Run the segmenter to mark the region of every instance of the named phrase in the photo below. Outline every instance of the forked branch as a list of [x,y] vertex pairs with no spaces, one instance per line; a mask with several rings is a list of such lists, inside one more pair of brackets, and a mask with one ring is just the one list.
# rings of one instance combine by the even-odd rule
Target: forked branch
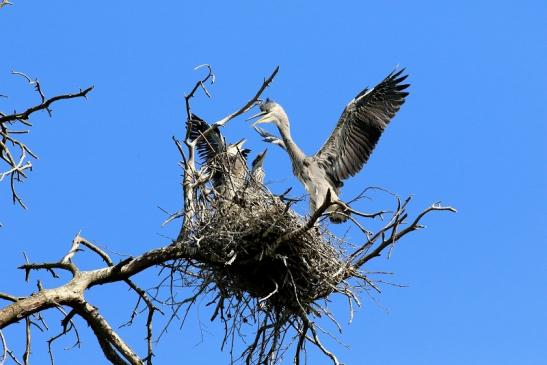
[[78,92],[54,96],[50,98],[46,98],[40,83],[37,79],[32,79],[24,73],[14,71],[12,74],[23,77],[36,91],[40,99],[40,103],[27,108],[23,112],[4,113],[0,111],[0,183],[7,178],[9,179],[13,202],[18,204],[25,209],[26,207],[22,199],[18,194],[15,185],[23,180],[27,177],[27,171],[32,169],[32,164],[29,158],[37,159],[38,157],[20,137],[31,132],[28,128],[33,125],[28,121],[32,114],[45,109],[51,117],[51,111],[50,107],[55,103],[61,100],[85,97],[93,88],[92,86]]

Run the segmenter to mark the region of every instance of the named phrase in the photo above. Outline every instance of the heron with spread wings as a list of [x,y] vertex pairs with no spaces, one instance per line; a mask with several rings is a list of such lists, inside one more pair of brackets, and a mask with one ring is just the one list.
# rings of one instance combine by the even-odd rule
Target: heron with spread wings
[[[226,199],[230,200],[251,181],[257,184],[262,184],[265,174],[263,168],[263,164],[266,151],[259,153],[252,162],[252,167],[250,173],[247,166],[247,160],[250,150],[242,147],[246,140],[242,139],[234,144],[227,143],[218,128],[214,128],[207,136],[200,139],[196,145],[198,154],[211,173],[211,181],[215,190]],[[194,114],[192,114],[190,119],[187,124],[190,131],[190,139],[193,140],[197,138],[208,130],[210,126],[208,123]]]
[[[200,157],[211,173],[211,182],[216,191],[226,199],[231,200],[235,195],[235,193],[243,187],[247,176],[247,157],[250,152],[249,148],[244,150],[243,145],[246,140],[244,139],[232,144],[227,143],[218,128],[214,128],[206,137],[200,139],[197,144],[197,150]],[[190,130],[190,137],[193,141],[210,128],[210,125],[202,119],[192,113],[191,118],[187,123]]]
[[280,105],[270,100],[266,101],[260,105],[261,112],[252,117],[262,117],[253,123],[253,126],[264,123],[274,123],[278,129],[281,136],[281,140],[272,135],[260,133],[268,142],[277,144],[286,150],[291,160],[293,172],[298,179],[303,183],[310,196],[310,209],[312,214],[324,201],[329,191],[331,201],[335,203],[327,209],[331,222],[340,223],[346,221],[352,209],[337,198],[344,180],[358,173],[368,160],[382,133],[403,103],[408,94],[405,90],[410,85],[402,83],[409,75],[403,75],[404,69],[390,73],[383,81],[371,89],[366,88],[347,104],[334,130],[323,146],[315,155],[306,156],[291,137],[289,120],[285,111]]

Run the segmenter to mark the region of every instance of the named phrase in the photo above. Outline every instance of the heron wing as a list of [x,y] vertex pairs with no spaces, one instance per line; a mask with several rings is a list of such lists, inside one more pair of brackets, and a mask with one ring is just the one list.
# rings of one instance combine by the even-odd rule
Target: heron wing
[[[225,145],[224,140],[217,127],[205,137],[199,140],[196,146],[200,157],[205,164],[213,160],[217,155],[225,150]],[[190,128],[190,139],[193,140],[197,138],[205,132],[210,126],[209,124],[194,114],[191,115],[191,120],[187,122],[187,127]]]
[[318,162],[326,171],[330,178],[336,186],[341,186],[344,180],[360,171],[370,156],[383,131],[404,102],[408,92],[403,91],[410,85],[402,83],[409,75],[402,75],[404,69],[390,73],[383,81],[371,89],[366,88],[355,97],[345,108],[334,131],[316,155]]

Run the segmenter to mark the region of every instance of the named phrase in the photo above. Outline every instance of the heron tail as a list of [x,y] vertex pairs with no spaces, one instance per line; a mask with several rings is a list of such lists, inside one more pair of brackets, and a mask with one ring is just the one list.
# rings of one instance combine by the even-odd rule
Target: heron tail
[[339,224],[344,222],[348,220],[350,213],[344,206],[340,205],[334,205],[329,213],[329,219],[332,223]]

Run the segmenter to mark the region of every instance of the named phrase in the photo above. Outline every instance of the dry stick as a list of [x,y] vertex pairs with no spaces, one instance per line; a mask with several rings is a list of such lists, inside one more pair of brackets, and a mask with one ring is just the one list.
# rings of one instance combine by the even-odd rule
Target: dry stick
[[198,89],[201,88],[208,97],[210,97],[210,94],[205,86],[205,83],[210,80],[210,83],[213,84],[215,80],[215,76],[210,65],[208,64],[204,64],[198,66],[193,69],[197,70],[201,68],[206,67],[208,71],[207,75],[196,83],[190,92],[190,93],[185,96],[185,103],[186,107],[187,119],[190,124],[190,128],[187,128],[185,140],[188,140],[190,135],[192,119],[191,117],[192,115],[191,110],[190,99],[194,97]]
[[[11,73],[24,77],[30,84],[34,86],[40,97],[40,104],[31,107],[20,113],[15,112],[11,114],[0,113],[0,157],[8,166],[7,170],[0,173],[0,181],[9,175],[10,177],[10,186],[13,202],[20,205],[21,207],[26,208],[25,204],[15,189],[15,182],[21,181],[23,177],[26,178],[24,171],[33,167],[29,160],[25,162],[28,154],[34,158],[39,158],[26,145],[15,138],[11,135],[18,134],[28,133],[28,131],[7,130],[6,125],[18,122],[27,126],[32,126],[28,121],[30,115],[38,111],[45,110],[51,115],[50,105],[57,101],[65,99],[69,99],[81,97],[85,97],[94,87],[90,87],[77,93],[60,95],[47,99],[42,91],[40,84],[37,80],[33,80],[25,74],[18,72]],[[17,162],[7,145],[8,141],[19,149],[20,157]]]
[[312,333],[312,337],[306,336],[306,339],[317,346],[322,352],[330,358],[335,365],[340,365],[340,363],[335,355],[331,352],[325,348],[319,339],[314,323],[310,320],[305,312],[303,311],[298,315],[302,321],[309,329]]
[[[51,365],[54,365],[54,359],[52,347],[53,342],[67,333],[72,330],[75,332],[76,340],[75,344],[68,349],[70,349],[80,345],[80,339],[79,334],[77,328],[72,319],[76,312],[73,310],[67,314],[65,310],[61,307],[56,307],[65,317],[61,322],[63,329],[59,334],[52,337],[47,341],[48,345],[48,352],[50,357],[50,361]],[[70,328],[68,327],[70,324]]]
[[23,361],[25,365],[29,365],[29,361],[31,350],[31,333],[30,328],[31,322],[28,316],[25,319],[25,331],[26,335],[25,340],[25,351],[23,355]]
[[307,337],[310,341],[316,345],[322,352],[330,358],[335,365],[340,365],[340,363],[336,356],[334,354],[324,347],[324,345],[320,342],[319,337],[316,330],[314,325],[312,324],[311,328],[310,329],[312,333],[313,339]]
[[306,321],[303,325],[302,331],[300,332],[296,350],[294,358],[294,364],[296,365],[300,365],[300,354],[301,352],[304,348],[305,341],[307,332],[309,327],[307,322]]
[[21,113],[15,113],[7,115],[0,117],[0,124],[13,121],[26,121],[32,113],[49,108],[49,106],[55,102],[60,100],[76,98],[81,97],[86,97],[89,92],[93,89],[93,85],[77,93],[59,95],[48,99],[44,101],[40,104],[29,108]]
[[[27,75],[21,72],[16,71],[12,71],[11,74],[14,75],[20,76],[26,79],[29,84],[33,86],[34,86],[35,91],[39,94],[42,104],[46,100],[45,96],[41,88],[41,84],[39,83],[38,79],[32,79]],[[49,116],[51,117],[51,110],[48,108],[46,108],[46,112],[47,111]]]
[[13,353],[13,351],[9,350],[7,352],[11,359],[18,365],[23,365],[17,358]]
[[0,340],[1,338],[3,352],[2,357],[0,360],[0,365],[3,365],[8,356],[7,353],[8,350],[7,345],[3,332],[0,329]]
[[458,211],[454,208],[449,206],[444,207],[436,204],[434,204],[419,214],[413,222],[409,226],[388,239],[383,241],[379,246],[370,253],[359,260],[354,264],[354,267],[360,267],[373,258],[380,256],[382,251],[387,247],[397,241],[404,236],[409,233],[415,230],[422,228],[419,224],[420,220],[427,214],[432,211],[449,211],[455,213]]
[[21,299],[22,299],[22,297],[18,297],[14,296],[4,293],[0,292],[0,299],[2,299],[8,301],[15,302]]
[[268,323],[267,318],[268,317],[265,317],[263,322],[258,329],[253,342],[245,351],[249,353],[246,357],[246,362],[247,364],[251,364],[252,360],[252,356],[254,353],[259,343],[260,339],[260,337],[264,336],[267,330],[271,328],[276,324],[272,323]]
[[346,261],[349,263],[351,262],[362,253],[366,253],[368,250],[375,242],[381,235],[383,239],[384,233],[393,227],[393,226],[399,218],[405,206],[410,201],[411,197],[408,197],[402,205],[398,196],[395,196],[397,203],[397,208],[394,213],[392,217],[388,223],[371,237],[367,234],[367,242],[363,245],[355,250],[352,254],[349,255]]
[[65,270],[70,272],[75,276],[79,270],[74,264],[70,263],[55,262],[53,263],[29,263],[19,266],[18,269],[25,270],[25,277],[27,282],[28,282],[31,270],[46,270],[50,272],[55,279],[60,277],[55,273],[54,269],[60,269]]

